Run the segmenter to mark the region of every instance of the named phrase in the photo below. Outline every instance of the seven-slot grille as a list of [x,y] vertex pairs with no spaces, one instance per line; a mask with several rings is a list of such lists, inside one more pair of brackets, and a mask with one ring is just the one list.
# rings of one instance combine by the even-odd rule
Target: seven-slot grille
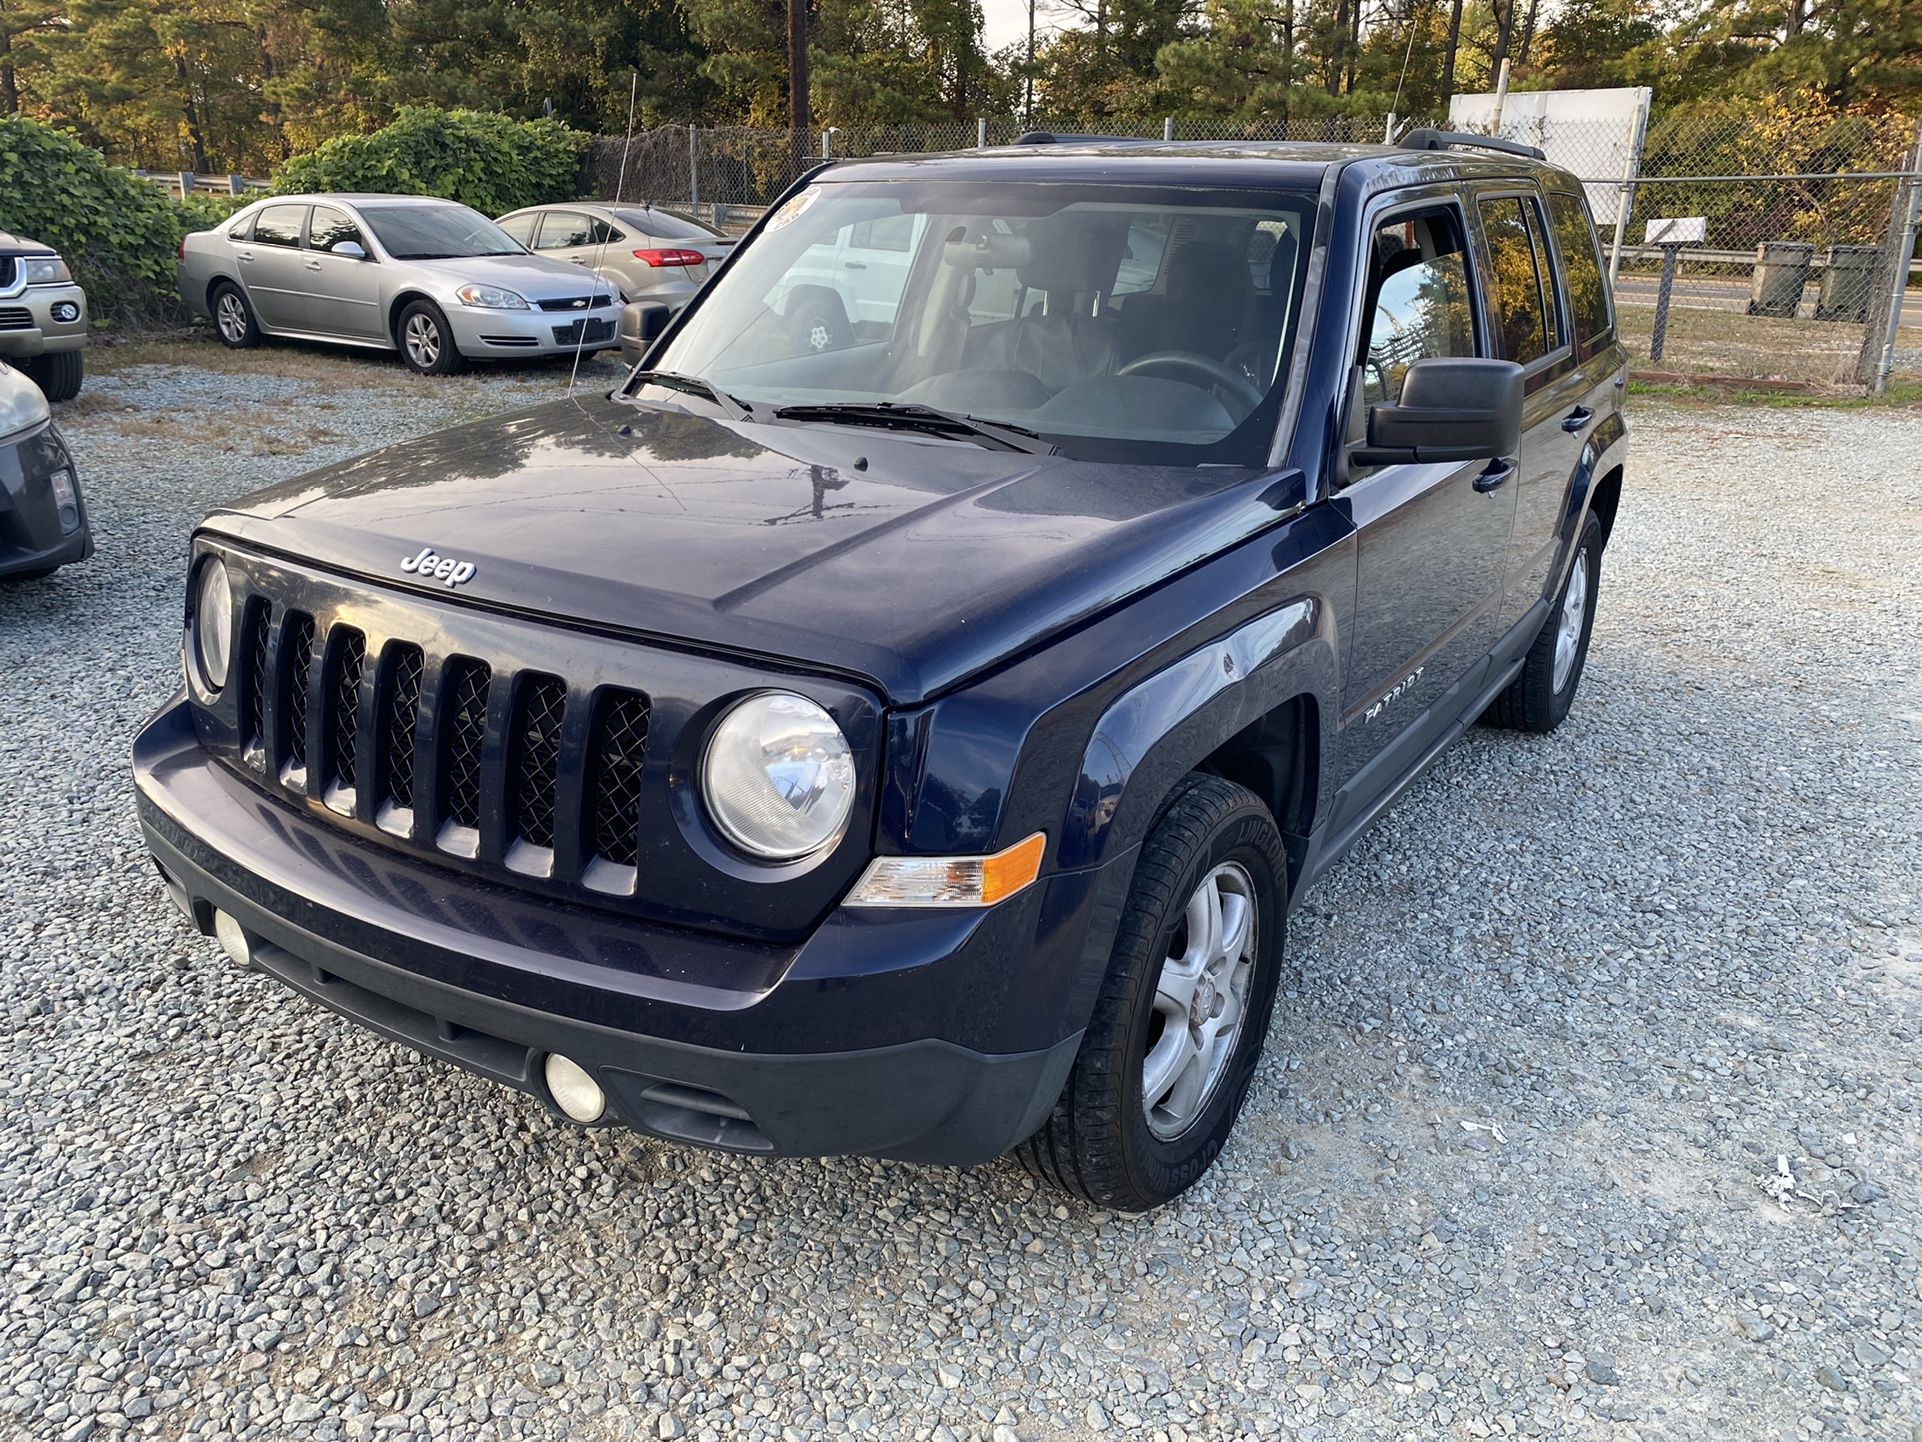
[[[616,687],[597,687],[585,701],[593,716],[577,719],[566,680],[533,670],[497,677],[486,660],[456,653],[437,656],[411,641],[370,642],[365,631],[337,621],[318,630],[314,616],[255,595],[242,611],[238,651],[246,672],[235,679],[242,764],[263,781],[324,801],[333,811],[420,847],[471,859],[481,854],[480,833],[494,815],[502,828],[497,857],[516,872],[566,879],[618,894],[632,891],[640,852],[639,817],[650,705],[645,694]],[[559,878],[554,864],[563,853],[578,870],[572,878]],[[578,828],[577,844],[560,846],[562,824]]]

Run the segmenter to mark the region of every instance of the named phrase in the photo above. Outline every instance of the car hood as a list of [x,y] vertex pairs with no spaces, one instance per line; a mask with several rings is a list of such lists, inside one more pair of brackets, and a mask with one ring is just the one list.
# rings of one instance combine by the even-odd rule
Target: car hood
[[50,247],[40,242],[24,238],[0,229],[0,253],[12,255],[46,255],[55,253]]
[[532,301],[557,299],[587,294],[598,279],[585,267],[532,254],[500,255],[401,262],[445,277],[450,286],[473,283],[507,288]]
[[[391,447],[262,492],[209,519],[208,527],[241,542],[396,586],[476,604],[863,677],[902,703],[924,699],[1161,580],[1301,504],[1300,473],[1099,464],[913,439],[869,429],[726,421],[683,410],[598,395],[548,404]],[[425,548],[473,569],[456,587],[401,569]]]

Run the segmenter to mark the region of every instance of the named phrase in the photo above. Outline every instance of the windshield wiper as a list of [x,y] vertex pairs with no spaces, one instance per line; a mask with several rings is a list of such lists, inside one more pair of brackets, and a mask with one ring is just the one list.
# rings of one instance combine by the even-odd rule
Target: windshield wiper
[[793,421],[816,421],[854,425],[865,425],[977,440],[994,448],[1040,455],[1058,455],[1058,448],[1029,429],[1009,423],[987,420],[913,403],[883,401],[786,405],[773,411],[776,418]]
[[661,370],[637,371],[630,380],[699,396],[710,400],[731,419],[738,420],[750,418],[752,405],[723,391],[706,380],[699,377]]

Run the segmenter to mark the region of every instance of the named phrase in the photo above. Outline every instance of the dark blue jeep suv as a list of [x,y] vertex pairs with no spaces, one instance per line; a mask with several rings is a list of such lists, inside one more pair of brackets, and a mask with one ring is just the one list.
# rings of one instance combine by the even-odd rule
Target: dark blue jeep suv
[[134,743],[140,821],[173,899],[237,961],[409,1046],[529,1092],[566,1117],[749,1154],[870,1154],[970,1164],[1013,1150],[1039,1175],[1106,1206],[1148,1208],[1190,1186],[1222,1147],[1244,1102],[1285,967],[1288,909],[1445,745],[1477,721],[1543,733],[1563,720],[1579,683],[1624,468],[1623,366],[1595,233],[1579,182],[1518,149],[1426,132],[1397,147],[1063,142],[835,164],[793,188],[683,313],[636,312],[646,358],[622,387],[427,437],[272,489],[210,516],[192,539],[182,687]]

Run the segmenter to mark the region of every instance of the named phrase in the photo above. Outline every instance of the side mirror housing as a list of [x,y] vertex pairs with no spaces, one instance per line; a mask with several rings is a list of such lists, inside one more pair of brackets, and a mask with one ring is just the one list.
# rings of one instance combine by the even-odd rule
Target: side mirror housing
[[341,240],[330,247],[330,253],[350,259],[363,260],[368,259],[368,254],[364,247],[358,242],[350,240]]
[[1377,404],[1367,411],[1367,442],[1352,452],[1353,462],[1368,466],[1414,463],[1461,462],[1515,455],[1520,446],[1523,404],[1523,369],[1511,361],[1454,357],[1418,360],[1406,372],[1396,404]]
[[667,327],[672,317],[671,309],[664,302],[644,300],[628,303],[623,309],[620,325],[620,348],[624,363],[637,364]]

